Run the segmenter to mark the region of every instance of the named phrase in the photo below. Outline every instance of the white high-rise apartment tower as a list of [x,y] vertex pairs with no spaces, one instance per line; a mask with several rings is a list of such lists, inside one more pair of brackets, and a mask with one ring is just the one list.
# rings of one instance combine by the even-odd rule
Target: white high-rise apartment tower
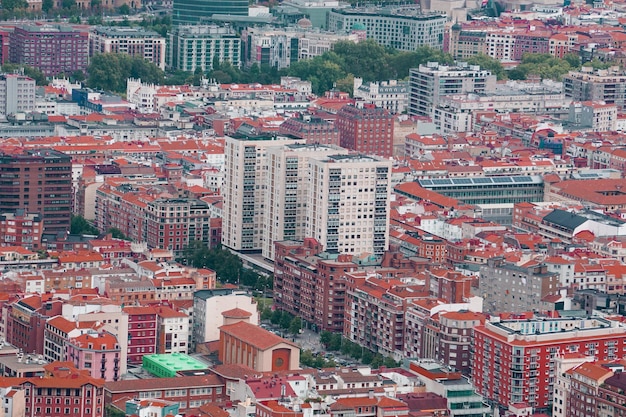
[[312,237],[318,240],[326,251],[338,253],[370,253],[380,255],[388,248],[388,233],[392,162],[382,158],[351,153],[345,149],[329,145],[306,145],[301,141],[285,138],[261,140],[226,138],[225,149],[225,169],[222,241],[225,246],[237,251],[262,251],[264,258],[273,260],[275,241]]
[[309,163],[310,167],[310,184],[307,210],[308,216],[306,236],[316,238],[323,246],[324,250],[331,252],[360,254],[366,252],[379,255],[388,249],[389,237],[388,237],[392,162],[382,158],[357,154],[341,155],[337,154],[323,158],[311,158]]
[[268,164],[266,158],[268,147],[281,147],[292,144],[303,143],[304,141],[281,137],[274,139],[239,139],[227,137],[225,141],[225,174],[223,190],[223,208],[222,245],[237,251],[257,251],[262,249],[262,243],[265,202],[265,195],[268,191],[266,177],[268,173]]
[[265,215],[262,247],[262,256],[273,261],[274,255],[274,242],[285,240],[303,240],[306,236],[306,223],[309,216],[308,205],[310,181],[309,166],[310,158],[320,158],[332,155],[349,154],[348,150],[337,146],[313,144],[295,144],[276,147],[270,147],[267,151],[268,172],[267,177],[267,189],[264,207]]

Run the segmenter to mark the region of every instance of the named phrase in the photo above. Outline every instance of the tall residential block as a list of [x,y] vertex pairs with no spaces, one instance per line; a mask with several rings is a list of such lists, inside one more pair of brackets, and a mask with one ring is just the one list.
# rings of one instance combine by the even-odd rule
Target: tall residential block
[[265,258],[274,260],[274,242],[285,240],[303,240],[306,236],[307,220],[309,216],[309,207],[317,197],[309,195],[310,188],[309,175],[310,158],[323,157],[335,154],[348,154],[347,150],[335,146],[291,144],[283,146],[268,148],[267,155],[268,166],[267,189],[265,195],[262,246],[262,253]]
[[166,64],[169,69],[193,72],[199,67],[205,72],[213,69],[213,64],[216,60],[222,63],[227,61],[236,67],[240,67],[241,47],[241,39],[232,28],[212,25],[186,25],[175,27],[169,34],[169,41],[167,47],[167,59]]
[[460,63],[454,66],[441,65],[435,62],[430,62],[426,65],[421,65],[417,68],[411,68],[409,76],[409,115],[431,116],[433,110],[439,103],[439,98],[447,95],[471,93],[489,94],[495,91],[497,77],[487,70],[481,70],[479,66],[471,66],[465,63]]
[[394,117],[386,110],[378,107],[372,104],[365,104],[362,108],[349,105],[345,106],[339,110],[335,121],[335,125],[339,131],[340,141],[340,145],[345,148],[366,154],[388,158],[393,156]]
[[359,254],[367,252],[380,255],[388,249],[389,240],[388,231],[392,165],[391,161],[376,157],[359,154],[336,154],[323,158],[314,158],[310,159],[309,186],[309,202],[307,218],[306,236],[315,238],[327,252]]
[[35,94],[36,84],[34,79],[24,76],[16,74],[4,74],[0,76],[0,117],[3,118],[9,115],[21,112],[31,112],[35,110]]
[[140,57],[156,65],[163,70],[165,69],[166,41],[159,33],[141,28],[121,27],[94,27],[89,34],[89,57],[99,53],[123,53],[135,57]]
[[11,63],[24,64],[38,69],[48,76],[54,76],[62,73],[71,74],[76,71],[85,71],[88,65],[89,45],[89,36],[87,31],[63,25],[29,25],[16,26],[10,38],[10,59]]
[[269,147],[284,146],[298,143],[297,140],[285,138],[272,138],[242,139],[227,137],[225,143],[225,178],[223,190],[223,209],[222,242],[224,246],[237,251],[257,251],[262,249],[263,241],[265,198],[267,191],[267,182],[268,170],[267,151]]
[[43,227],[44,233],[68,232],[70,226],[71,206],[71,177],[72,173],[71,158],[63,153],[50,149],[38,149],[12,154],[0,153],[0,213],[15,213],[21,209],[26,212],[42,214],[43,220]]

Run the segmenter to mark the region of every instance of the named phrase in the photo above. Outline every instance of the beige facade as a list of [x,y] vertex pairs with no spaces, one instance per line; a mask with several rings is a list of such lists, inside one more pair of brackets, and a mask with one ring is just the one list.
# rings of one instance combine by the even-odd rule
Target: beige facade
[[321,243],[325,251],[343,253],[359,254],[366,253],[381,254],[388,248],[389,240],[388,234],[392,163],[388,160],[376,157],[357,154],[335,155],[327,158],[311,159],[308,217],[306,236],[314,238]]
[[306,236],[306,224],[308,215],[310,178],[309,167],[310,158],[321,158],[331,155],[348,154],[347,150],[335,146],[323,145],[302,145],[298,144],[269,148],[267,153],[268,171],[268,178],[267,191],[265,195],[262,247],[262,253],[265,258],[274,260],[274,242],[285,240],[303,240]]
[[263,206],[267,189],[267,151],[269,147],[289,145],[304,142],[282,137],[274,139],[266,138],[256,140],[252,139],[238,139],[227,137],[225,143],[225,178],[223,190],[223,217],[222,244],[236,251],[262,249],[262,241],[263,223],[265,219]]

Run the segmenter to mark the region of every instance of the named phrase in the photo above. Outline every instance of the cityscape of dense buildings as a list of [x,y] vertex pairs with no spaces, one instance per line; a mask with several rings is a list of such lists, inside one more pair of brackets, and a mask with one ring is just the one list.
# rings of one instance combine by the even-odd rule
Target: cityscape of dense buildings
[[[619,2],[562,5],[547,1],[423,1],[418,4],[349,4],[333,0],[289,0],[269,6],[236,0],[149,2],[103,1],[96,25],[58,20],[0,22],[0,63],[30,66],[42,72],[47,85],[28,67],[0,74],[0,415],[9,416],[370,417],[608,417],[626,414],[626,131],[625,6]],[[89,88],[78,81],[97,55],[114,52],[146,60],[171,77],[186,73],[183,85],[157,85],[136,71],[116,92]],[[336,51],[375,43],[393,60],[385,80],[355,72],[335,77],[344,57]],[[147,29],[150,19],[170,13],[174,25]],[[294,76],[311,62],[325,64],[307,78]],[[28,0],[28,11],[43,12],[50,5]],[[95,5],[81,0],[75,6],[87,12]],[[352,68],[372,61],[358,56]],[[116,7],[122,16],[104,16]]]

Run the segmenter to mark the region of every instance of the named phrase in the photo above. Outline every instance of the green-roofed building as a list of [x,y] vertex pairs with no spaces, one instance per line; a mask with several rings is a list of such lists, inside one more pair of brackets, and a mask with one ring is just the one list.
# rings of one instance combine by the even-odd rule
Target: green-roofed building
[[206,370],[208,365],[195,359],[188,355],[179,353],[174,353],[172,354],[160,354],[144,355],[142,361],[142,368],[156,377],[164,378],[175,377],[177,372],[184,371]]

